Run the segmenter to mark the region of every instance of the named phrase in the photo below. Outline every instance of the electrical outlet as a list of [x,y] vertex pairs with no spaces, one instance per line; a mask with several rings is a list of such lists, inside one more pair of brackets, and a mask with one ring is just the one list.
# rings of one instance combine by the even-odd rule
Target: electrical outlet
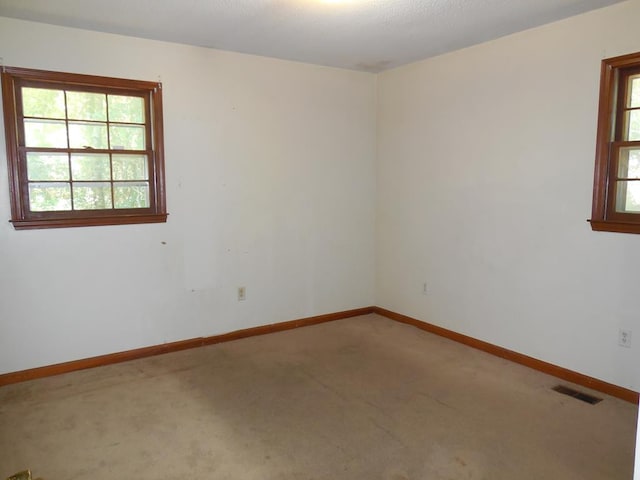
[[237,292],[238,301],[242,301],[246,300],[246,287],[242,286],[243,287],[238,287]]
[[632,331],[630,330],[620,329],[619,332],[618,344],[623,347],[630,348],[631,346]]

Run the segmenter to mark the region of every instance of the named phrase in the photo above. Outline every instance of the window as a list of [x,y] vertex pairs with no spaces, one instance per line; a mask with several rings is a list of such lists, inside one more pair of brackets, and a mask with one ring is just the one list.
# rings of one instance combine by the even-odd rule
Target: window
[[157,83],[7,67],[2,70],[2,89],[13,226],[18,229],[166,222],[167,217],[165,201],[161,85]]
[[594,183],[593,206],[591,224],[593,230],[631,233],[640,233],[640,52],[632,54],[603,60],[602,65]]

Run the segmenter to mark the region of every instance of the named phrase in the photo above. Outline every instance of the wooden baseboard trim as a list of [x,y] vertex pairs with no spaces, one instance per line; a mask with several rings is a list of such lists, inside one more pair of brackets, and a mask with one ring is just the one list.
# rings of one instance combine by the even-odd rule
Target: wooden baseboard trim
[[86,369],[118,363],[183,350],[303,327],[373,313],[401,322],[514,362],[570,382],[622,399],[635,404],[639,403],[640,394],[635,391],[602,381],[532,357],[480,340],[398,313],[379,307],[366,307],[255,327],[207,337],[202,337],[141,348],[15,372],[0,374],[0,386]]
[[0,386],[86,369],[118,363],[152,356],[240,339],[248,337],[272,333],[368,314],[374,312],[374,306],[332,313],[267,325],[260,326],[208,337],[202,337],[141,348],[52,365],[3,374],[0,374]]
[[327,314],[295,320],[266,325],[235,331],[228,333],[204,338],[203,344],[208,345],[230,341],[255,336],[278,332],[343,319],[369,314],[373,312],[375,307],[371,306],[362,308],[351,310]]
[[449,339],[525,366],[570,382],[576,384],[613,396],[638,405],[640,396],[638,392],[628,389],[546,362],[459,333],[401,314],[379,307],[374,307],[372,312],[396,321],[414,326],[420,329]]

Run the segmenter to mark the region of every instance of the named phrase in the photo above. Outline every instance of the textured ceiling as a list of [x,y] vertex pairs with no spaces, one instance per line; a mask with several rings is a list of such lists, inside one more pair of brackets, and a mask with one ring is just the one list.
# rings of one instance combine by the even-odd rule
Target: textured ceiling
[[0,16],[11,17],[53,24],[221,49],[350,69],[376,72],[488,40],[615,3],[619,0],[203,0],[0,0]]

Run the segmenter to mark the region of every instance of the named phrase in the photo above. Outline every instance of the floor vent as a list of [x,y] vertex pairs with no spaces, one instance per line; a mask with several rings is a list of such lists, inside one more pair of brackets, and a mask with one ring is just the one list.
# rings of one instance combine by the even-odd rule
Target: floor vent
[[590,404],[596,404],[602,401],[602,398],[598,398],[593,396],[573,389],[562,385],[558,385],[552,388],[555,391],[572,397]]

